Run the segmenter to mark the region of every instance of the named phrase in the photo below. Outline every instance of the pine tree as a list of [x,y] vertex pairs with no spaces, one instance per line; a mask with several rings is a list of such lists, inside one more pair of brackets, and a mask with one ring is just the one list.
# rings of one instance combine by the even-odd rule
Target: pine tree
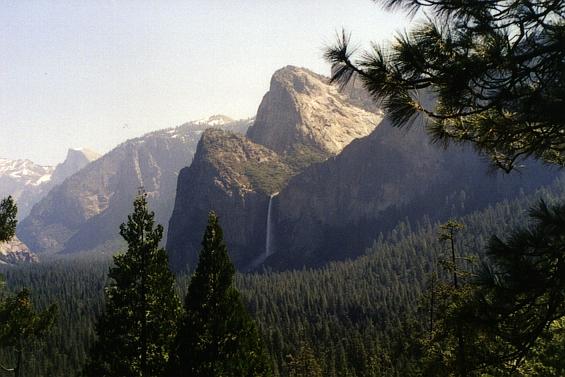
[[465,319],[473,322],[480,331],[483,338],[483,348],[488,348],[484,363],[514,372],[537,345],[542,336],[546,336],[552,325],[565,318],[565,238],[562,233],[565,228],[565,205],[549,207],[542,201],[530,213],[535,222],[532,226],[515,230],[506,241],[493,236],[486,251],[492,262],[482,270],[477,281],[474,300],[467,302],[468,313]]
[[506,170],[512,169],[519,160],[531,156],[553,163],[565,164],[565,118],[562,111],[565,101],[565,0],[546,1],[540,0],[489,0],[475,1],[379,0],[386,8],[406,10],[410,13],[425,12],[428,17],[410,32],[396,37],[391,45],[376,45],[364,54],[356,55],[350,44],[350,37],[344,32],[335,45],[327,50],[326,57],[334,66],[333,80],[344,84],[353,77],[358,77],[375,98],[382,101],[388,116],[396,126],[412,123],[420,115],[427,123],[435,139],[442,142],[470,142],[479,150],[489,155],[496,164]]
[[323,376],[321,367],[311,347],[307,344],[303,343],[300,348],[297,354],[293,356],[288,356],[288,377],[319,377]]
[[[24,288],[16,294],[4,298],[0,303],[0,347],[10,348],[14,352],[16,361],[13,369],[0,364],[0,369],[9,372],[13,372],[15,377],[21,377],[24,361],[24,351],[35,342],[44,338],[53,326],[56,316],[56,305],[51,305],[45,311],[38,312],[34,309],[29,290]],[[17,207],[12,197],[8,196],[0,202],[0,243],[8,241],[14,237],[17,223]],[[3,277],[0,281],[1,286],[5,285]]]
[[175,377],[187,376],[196,377],[216,377],[267,376],[271,375],[270,361],[257,328],[247,311],[233,282],[235,269],[229,257],[223,238],[223,233],[215,213],[211,212],[208,219],[208,224],[203,238],[198,267],[191,279],[185,301],[185,315],[180,326],[174,350],[174,357],[170,374]]
[[17,223],[17,207],[12,197],[9,196],[0,202],[0,243],[8,241],[14,237]]
[[105,290],[105,312],[99,319],[97,326],[98,338],[85,371],[87,375],[99,377],[110,376],[131,377],[129,376],[154,377],[163,375],[169,356],[169,350],[175,335],[176,324],[180,311],[180,304],[175,292],[174,277],[168,268],[166,251],[158,246],[162,237],[163,229],[161,225],[154,226],[154,213],[149,211],[145,193],[140,193],[134,201],[134,212],[128,216],[128,223],[120,225],[120,234],[128,244],[128,252],[114,256],[114,266],[110,268],[108,276],[110,280]]
[[16,363],[13,368],[8,368],[4,366],[0,366],[2,370],[13,372],[15,377],[23,376],[24,354],[25,350],[30,347],[33,343],[44,338],[49,332],[53,325],[56,317],[56,306],[52,305],[45,310],[39,312],[35,310],[31,301],[30,293],[27,289],[23,289],[18,293],[5,299],[0,306],[0,345],[3,347],[8,347],[12,349],[15,355]]

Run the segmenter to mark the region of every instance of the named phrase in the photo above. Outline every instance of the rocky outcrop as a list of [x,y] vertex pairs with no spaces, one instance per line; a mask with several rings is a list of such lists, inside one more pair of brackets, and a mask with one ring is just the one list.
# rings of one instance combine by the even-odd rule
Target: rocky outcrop
[[26,245],[21,242],[16,236],[11,240],[6,242],[0,243],[0,264],[5,264],[12,265],[24,263],[34,263],[38,262],[38,257],[28,249]]
[[62,183],[64,180],[77,172],[93,161],[99,158],[100,154],[88,148],[83,148],[79,149],[68,149],[67,156],[63,163],[57,165],[55,168],[51,177],[51,182],[52,186]]
[[275,268],[289,268],[320,265],[331,260],[357,257],[377,238],[379,233],[388,231],[402,220],[420,221],[425,215],[428,219],[443,221],[483,207],[489,204],[527,192],[553,181],[558,172],[531,161],[520,171],[509,175],[492,171],[486,161],[469,148],[451,147],[446,150],[432,143],[422,127],[416,126],[410,130],[394,128],[385,121],[370,136],[353,142],[339,155],[322,163],[314,165],[292,178],[275,200],[272,223],[273,256],[265,262]]
[[275,72],[271,80],[270,89],[265,95],[259,107],[254,125],[249,130],[247,135],[252,141],[265,146],[281,154],[293,154],[297,150],[310,149],[316,152],[331,155],[337,154],[354,139],[366,136],[372,132],[382,119],[382,115],[376,108],[372,108],[373,112],[366,111],[360,108],[361,101],[354,102],[347,94],[359,95],[359,91],[349,91],[345,94],[339,92],[335,86],[329,85],[327,78],[302,68],[289,66]]
[[233,261],[238,267],[243,268],[261,253],[265,244],[265,217],[270,193],[280,188],[292,173],[291,169],[278,154],[239,135],[215,129],[209,129],[202,135],[193,163],[180,171],[175,206],[169,225],[167,248],[171,265],[176,271],[194,267],[197,260],[208,212],[214,210],[219,216]]
[[[190,164],[197,144],[204,130],[212,125],[205,122],[191,122],[178,127],[150,133],[142,137],[125,142],[68,178],[64,182],[52,189],[46,197],[34,206],[30,214],[18,227],[18,236],[35,252],[74,252],[88,250],[108,249],[112,251],[119,245],[119,224],[125,221],[131,210],[134,197],[141,188],[147,192],[151,209],[155,211],[157,222],[166,225],[172,212],[178,173],[182,168]],[[226,123],[221,127],[240,127],[252,121]]]

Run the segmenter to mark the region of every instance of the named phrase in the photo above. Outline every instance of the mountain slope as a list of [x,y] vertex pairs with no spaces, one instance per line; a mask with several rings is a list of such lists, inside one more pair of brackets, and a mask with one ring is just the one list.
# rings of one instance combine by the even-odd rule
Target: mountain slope
[[54,168],[50,166],[44,166],[38,165],[29,160],[18,160],[0,159],[0,197],[6,197],[10,195],[15,199],[18,206],[18,218],[20,219],[25,217],[31,208],[46,192],[46,184],[50,181]]
[[279,189],[281,184],[292,174],[291,168],[274,152],[249,140],[241,135],[214,129],[205,130],[200,142],[192,164],[180,172],[174,210],[169,225],[167,248],[171,265],[184,269],[186,265],[194,267],[197,261],[201,242],[201,235],[206,225],[207,214],[211,210],[216,211],[222,222],[226,241],[230,246],[230,252],[235,264],[241,267],[257,256],[248,252],[262,248],[263,238],[255,236],[265,234],[266,206],[270,192]]
[[213,131],[206,132],[200,143],[192,165],[179,175],[175,206],[169,225],[167,248],[171,265],[176,271],[194,267],[200,246],[200,239],[208,211],[214,210],[219,214],[234,262],[239,269],[246,269],[261,263],[267,252],[266,232],[267,226],[266,219],[271,198],[286,185],[289,179],[311,165],[335,156],[349,142],[372,132],[381,118],[379,114],[367,111],[350,103],[347,96],[340,93],[327,83],[327,79],[308,70],[289,66],[277,71],[273,76],[270,89],[259,107],[254,124],[248,131],[245,137]]
[[98,153],[87,149],[69,149],[65,161],[55,167],[38,165],[28,160],[16,160],[0,159],[0,197],[13,196],[17,203],[18,207],[18,219],[25,218],[35,203],[36,203],[48,193],[50,189],[63,181],[69,176],[80,170],[89,163],[99,157]]
[[64,162],[56,166],[51,177],[51,184],[54,186],[63,182],[67,178],[80,170],[89,163],[99,158],[100,154],[88,148],[82,148],[80,149],[69,149],[66,158]]
[[[239,269],[254,268],[264,262],[273,268],[282,269],[322,265],[328,261],[357,257],[373,242],[375,234],[387,231],[404,219],[418,220],[425,216],[440,221],[476,210],[503,199],[514,197],[554,181],[557,171],[529,161],[521,172],[508,175],[492,172],[488,163],[469,148],[451,147],[446,150],[432,143],[422,127],[416,125],[410,129],[393,128],[386,119],[377,126],[371,122],[380,119],[379,112],[366,92],[351,84],[341,95],[323,77],[299,68],[287,67],[273,74],[270,89],[259,107],[255,122],[246,135],[248,140],[239,140],[240,144],[258,143],[275,152],[285,169],[265,163],[257,171],[263,182],[272,182],[252,189],[243,196],[238,196],[239,186],[231,184],[236,179],[223,177],[217,167],[206,164],[209,154],[198,153],[192,166],[179,176],[177,195],[167,246],[173,268],[179,270],[193,266],[198,248],[197,240],[208,210],[215,209],[220,215],[222,224],[226,224],[225,237],[234,244],[233,256]],[[218,156],[230,156],[223,164],[234,169],[248,159],[247,153],[218,138],[214,153]],[[218,185],[226,188],[223,193],[217,190]],[[246,180],[252,180],[252,175],[246,174]]]
[[557,170],[548,168],[532,161],[519,172],[508,174],[493,172],[486,161],[469,148],[451,147],[446,150],[431,143],[428,136],[421,127],[416,126],[409,130],[394,128],[385,120],[370,136],[353,142],[336,158],[314,165],[292,179],[276,198],[271,221],[274,254],[268,263],[277,268],[299,267],[303,265],[320,265],[330,260],[356,257],[373,242],[375,233],[387,231],[404,219],[414,221],[426,216],[433,220],[443,221],[484,207],[495,202],[529,192],[543,185],[551,183],[557,176]]
[[[166,225],[171,213],[179,170],[190,163],[197,143],[203,131],[212,125],[205,122],[190,122],[179,127],[154,132],[125,142],[68,178],[60,185],[51,190],[48,195],[35,206],[28,217],[23,221],[18,229],[18,236],[35,252],[72,252],[97,249],[109,249],[113,251],[119,243],[118,228],[131,210],[133,198],[141,187],[147,192],[151,208],[155,211],[157,222]],[[224,124],[220,127],[244,128],[249,121],[239,121]]]

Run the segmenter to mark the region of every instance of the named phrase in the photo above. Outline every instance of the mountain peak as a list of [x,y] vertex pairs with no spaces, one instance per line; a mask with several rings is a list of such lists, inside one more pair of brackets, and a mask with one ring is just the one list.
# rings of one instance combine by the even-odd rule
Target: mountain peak
[[351,102],[347,96],[339,92],[335,86],[330,85],[327,77],[315,73],[307,69],[293,66],[287,66],[273,73],[269,90],[265,95],[259,107],[254,125],[248,130],[247,136],[255,142],[282,154],[291,154],[297,149],[307,148],[330,155],[337,154],[354,139],[366,136],[372,132],[382,119],[382,114],[367,111]]
[[90,162],[91,162],[99,158],[101,155],[97,152],[89,148],[85,147],[81,147],[79,148],[69,148],[67,152],[67,156],[65,162],[71,159],[84,157],[86,159]]
[[216,114],[211,116],[206,119],[201,119],[194,122],[195,123],[200,125],[217,126],[226,125],[226,124],[234,122],[234,119],[231,118],[225,115],[220,114]]
[[61,163],[56,166],[51,178],[54,185],[61,183],[67,178],[81,169],[91,162],[99,158],[100,154],[88,148],[69,148],[68,150],[66,159]]

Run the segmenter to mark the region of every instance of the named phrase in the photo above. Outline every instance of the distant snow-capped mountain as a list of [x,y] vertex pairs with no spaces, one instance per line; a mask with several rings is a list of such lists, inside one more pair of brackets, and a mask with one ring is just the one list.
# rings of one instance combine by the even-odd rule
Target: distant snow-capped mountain
[[99,154],[91,150],[85,148],[83,149],[69,149],[67,156],[64,162],[59,164],[55,167],[51,166],[43,166],[26,159],[10,160],[11,159],[0,158],[0,199],[10,195],[15,199],[18,206],[18,218],[22,219],[27,216],[34,204],[44,197],[51,188],[61,183],[68,177],[84,167],[90,162],[98,158]]
[[27,186],[37,186],[50,180],[54,169],[52,166],[43,166],[36,164],[29,160],[12,160],[0,158],[0,179],[8,179],[16,183]]
[[77,172],[55,187],[33,207],[29,215],[23,220],[18,228],[18,236],[34,253],[46,253],[92,251],[114,251],[123,245],[118,232],[120,224],[126,220],[137,192],[141,187],[147,193],[151,210],[155,212],[155,220],[166,228],[171,214],[176,192],[178,174],[181,169],[191,164],[199,140],[206,129],[210,128],[225,129],[243,134],[252,123],[252,119],[234,121],[225,116],[217,115],[204,120],[192,121],[177,127],[154,131],[133,139],[125,141],[89,165]]

